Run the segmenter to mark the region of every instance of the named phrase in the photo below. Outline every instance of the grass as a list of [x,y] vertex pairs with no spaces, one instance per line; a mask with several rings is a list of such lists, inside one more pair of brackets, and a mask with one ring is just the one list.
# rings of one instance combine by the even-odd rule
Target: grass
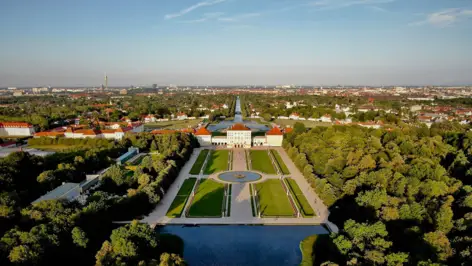
[[190,217],[222,217],[222,205],[224,198],[224,184],[215,181],[210,179],[202,179],[199,185],[194,198],[191,206],[188,213]]
[[151,130],[158,129],[180,129],[189,127],[194,127],[199,124],[202,120],[203,119],[196,119],[194,120],[182,120],[166,121],[160,122],[148,123],[144,125],[145,129]]
[[283,126],[281,127],[292,126],[297,122],[300,122],[304,124],[306,128],[313,128],[319,126],[323,126],[328,127],[332,126],[332,123],[325,122],[311,121],[307,120],[303,121],[297,120],[279,119],[275,119],[274,122],[277,124]]
[[205,149],[201,151],[196,160],[189,173],[193,175],[197,175],[199,174],[202,167],[209,151],[208,149]]
[[255,211],[253,191],[252,184],[250,184],[249,187],[250,188],[251,202],[252,216],[255,217],[256,215],[256,211]]
[[285,175],[291,174],[290,173],[287,167],[283,161],[283,160],[280,155],[278,151],[276,150],[271,150],[271,152],[282,173]]
[[211,151],[211,153],[205,168],[204,173],[208,175],[208,174],[212,174],[217,172],[224,171],[228,170],[228,161],[229,151],[227,150],[214,150],[216,151]]
[[310,266],[314,265],[314,252],[315,244],[318,238],[318,235],[311,235],[301,241],[299,246],[302,254],[302,260],[300,264],[300,266]]
[[281,183],[280,179],[270,179],[264,182],[255,184],[259,201],[260,210],[262,216],[268,216],[272,217],[277,216],[288,216],[293,217],[294,211],[291,204]]
[[252,166],[252,170],[254,170],[269,174],[275,174],[277,173],[266,150],[251,150],[250,153]]
[[296,203],[299,209],[304,217],[313,217],[315,214],[314,210],[313,210],[305,196],[298,185],[295,180],[290,178],[288,178],[284,179],[288,182],[288,186],[294,197]]
[[186,179],[180,188],[176,196],[170,206],[166,214],[166,216],[171,217],[181,217],[181,215],[184,209],[186,203],[196,182],[196,178],[188,178],[190,179]]

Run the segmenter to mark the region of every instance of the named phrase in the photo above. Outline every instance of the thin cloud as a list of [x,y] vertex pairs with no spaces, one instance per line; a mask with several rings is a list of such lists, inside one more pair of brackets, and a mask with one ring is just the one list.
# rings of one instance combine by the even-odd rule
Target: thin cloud
[[245,19],[255,17],[261,16],[261,13],[246,13],[242,14],[229,17],[222,17],[218,18],[218,21],[227,22],[239,22]]
[[222,3],[228,1],[226,0],[213,0],[209,1],[203,1],[186,8],[176,13],[164,15],[166,16],[164,18],[167,20],[179,17],[191,12],[196,9],[207,6],[211,6]]
[[451,8],[440,11],[428,14],[427,14],[425,19],[420,21],[414,22],[409,24],[410,26],[414,26],[431,25],[437,27],[445,27],[450,26],[461,20],[466,19],[472,16],[472,10],[467,9],[455,8]]
[[315,7],[319,10],[329,10],[346,8],[354,6],[365,5],[375,5],[391,3],[395,1],[396,0],[321,0],[313,2],[312,2],[307,5]]
[[214,19],[221,17],[221,16],[225,14],[222,12],[215,12],[211,13],[204,13],[202,17],[198,19],[191,20],[179,21],[182,23],[199,23]]

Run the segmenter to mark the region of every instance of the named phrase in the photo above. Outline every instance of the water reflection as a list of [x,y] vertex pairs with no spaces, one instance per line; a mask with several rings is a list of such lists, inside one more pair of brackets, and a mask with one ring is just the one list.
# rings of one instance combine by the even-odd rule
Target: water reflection
[[199,265],[243,265],[247,266],[252,265],[299,265],[301,258],[301,253],[299,249],[299,244],[305,237],[315,234],[327,234],[328,232],[321,226],[204,226],[196,227],[166,226],[161,229],[162,232],[174,234],[179,236],[185,241],[184,253],[184,257],[191,266]]

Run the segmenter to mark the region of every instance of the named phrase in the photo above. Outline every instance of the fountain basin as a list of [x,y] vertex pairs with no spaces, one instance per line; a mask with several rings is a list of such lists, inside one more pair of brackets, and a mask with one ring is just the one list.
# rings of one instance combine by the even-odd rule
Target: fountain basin
[[218,175],[218,179],[219,179],[226,182],[243,183],[248,182],[253,182],[259,180],[262,176],[259,174],[254,172],[248,171],[232,171],[228,172],[225,172]]

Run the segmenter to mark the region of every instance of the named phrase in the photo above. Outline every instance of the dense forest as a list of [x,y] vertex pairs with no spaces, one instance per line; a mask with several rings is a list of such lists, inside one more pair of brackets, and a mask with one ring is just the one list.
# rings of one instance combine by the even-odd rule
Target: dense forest
[[284,146],[290,156],[312,186],[330,209],[330,220],[340,227],[340,234],[332,234],[329,238],[319,237],[314,246],[314,265],[470,265],[472,258],[472,167],[472,133],[449,124],[435,124],[431,129],[405,125],[392,130],[370,129],[353,126],[316,127],[308,131],[298,122],[284,141]]
[[[134,220],[149,213],[160,200],[177,176],[180,169],[190,156],[196,143],[192,136],[182,133],[167,135],[154,135],[143,133],[125,138],[119,142],[97,142],[96,148],[90,149],[77,148],[45,157],[36,157],[23,152],[16,152],[0,160],[0,265],[20,264],[26,265],[112,265],[184,265],[181,240],[173,236],[159,234],[148,226],[137,222],[121,227],[113,222]],[[85,174],[90,174],[111,166],[101,180],[101,186],[93,190],[85,202],[67,202],[56,200],[44,201],[31,205],[32,201],[64,182],[79,182],[85,179]],[[143,159],[129,175],[125,167],[116,165],[113,159],[125,152],[129,146],[138,146],[144,151],[153,151],[152,155]]]

